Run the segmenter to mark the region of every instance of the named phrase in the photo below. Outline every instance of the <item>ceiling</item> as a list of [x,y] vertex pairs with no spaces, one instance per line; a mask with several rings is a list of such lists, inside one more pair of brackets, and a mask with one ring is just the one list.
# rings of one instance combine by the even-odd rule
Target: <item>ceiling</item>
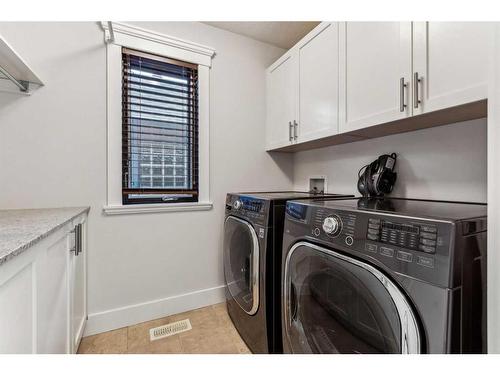
[[319,24],[319,22],[277,22],[202,22],[204,23],[222,29],[252,38],[287,50],[294,45],[313,28]]

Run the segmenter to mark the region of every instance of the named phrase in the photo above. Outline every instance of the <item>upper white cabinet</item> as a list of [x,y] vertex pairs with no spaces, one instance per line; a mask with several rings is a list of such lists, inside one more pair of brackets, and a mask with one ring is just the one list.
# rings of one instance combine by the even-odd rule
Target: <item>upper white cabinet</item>
[[339,63],[339,29],[337,23],[323,23],[313,31],[297,45],[299,65],[298,107],[297,141],[302,142],[321,137],[338,133]]
[[414,92],[413,114],[420,114],[487,98],[487,89],[489,46],[491,36],[493,32],[492,24],[487,22],[414,22],[413,27],[413,76]]
[[267,88],[266,149],[271,150],[338,133],[338,91],[339,69],[339,36],[338,23],[332,23],[324,22],[319,25],[270,67],[266,72]]
[[412,113],[408,106],[409,84],[411,76],[411,35],[412,26],[410,22],[346,22],[341,25],[340,39],[341,55],[341,93],[340,97],[341,119],[341,133],[377,124],[397,120],[408,116]]
[[268,69],[266,74],[267,94],[267,107],[266,130],[267,148],[268,150],[288,145],[294,140],[294,133],[293,122],[296,118],[296,103],[297,81],[296,77],[297,73],[297,58],[295,53],[287,53]]
[[[466,120],[485,116],[485,103],[480,101],[487,98],[488,51],[493,32],[492,23],[456,22],[324,22],[319,25],[267,70],[267,131],[266,146],[267,150],[291,151],[341,143]],[[413,116],[457,106],[462,106],[446,114],[441,113],[413,120]],[[392,126],[371,128],[371,127],[392,122]],[[403,122],[407,117],[411,123]]]

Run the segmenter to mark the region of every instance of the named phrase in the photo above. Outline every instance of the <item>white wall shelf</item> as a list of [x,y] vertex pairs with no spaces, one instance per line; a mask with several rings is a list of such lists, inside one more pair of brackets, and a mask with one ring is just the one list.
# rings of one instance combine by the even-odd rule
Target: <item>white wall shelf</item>
[[1,35],[0,37],[0,92],[5,92],[25,95],[29,95],[31,91],[44,85],[41,80],[27,64],[22,58],[8,43]]

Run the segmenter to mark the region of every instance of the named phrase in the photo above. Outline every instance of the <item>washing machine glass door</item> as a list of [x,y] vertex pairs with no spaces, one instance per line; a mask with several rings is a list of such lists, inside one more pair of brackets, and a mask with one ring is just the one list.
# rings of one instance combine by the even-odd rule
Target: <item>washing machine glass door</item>
[[288,253],[285,264],[283,309],[284,313],[285,337],[290,351],[294,353],[420,353],[420,337],[416,318],[406,298],[391,280],[375,268],[368,264],[328,249],[304,242],[298,242]]
[[247,314],[252,315],[257,312],[259,304],[259,245],[257,235],[254,229],[248,222],[233,216],[228,216],[225,222],[224,229],[224,271],[226,283],[229,291],[232,297]]

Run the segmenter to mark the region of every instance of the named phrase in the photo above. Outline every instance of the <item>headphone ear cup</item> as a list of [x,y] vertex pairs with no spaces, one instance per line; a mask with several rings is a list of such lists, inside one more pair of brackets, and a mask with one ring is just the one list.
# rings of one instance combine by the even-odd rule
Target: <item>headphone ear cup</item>
[[364,171],[363,172],[358,178],[358,191],[359,191],[361,195],[365,197],[369,195],[366,179],[366,169],[369,167],[367,166],[366,166]]
[[365,197],[366,195],[368,198],[371,194],[370,187],[371,172],[370,174],[370,165],[368,165],[365,170],[364,175]]
[[389,170],[385,170],[379,178],[378,189],[382,194],[388,194],[392,192],[395,182],[397,178],[397,173],[393,172]]
[[374,187],[373,174],[374,167],[376,166],[376,162],[372,162],[366,169],[365,174],[366,172],[366,181],[368,196],[375,196],[378,194],[377,193]]
[[373,194],[375,196],[379,196],[383,194],[383,190],[382,192],[380,188],[381,186],[382,174],[375,174],[377,175],[373,176],[373,180],[372,184]]
[[360,194],[364,196],[366,195],[365,190],[366,187],[364,183],[364,172],[362,175],[358,177],[357,187]]

